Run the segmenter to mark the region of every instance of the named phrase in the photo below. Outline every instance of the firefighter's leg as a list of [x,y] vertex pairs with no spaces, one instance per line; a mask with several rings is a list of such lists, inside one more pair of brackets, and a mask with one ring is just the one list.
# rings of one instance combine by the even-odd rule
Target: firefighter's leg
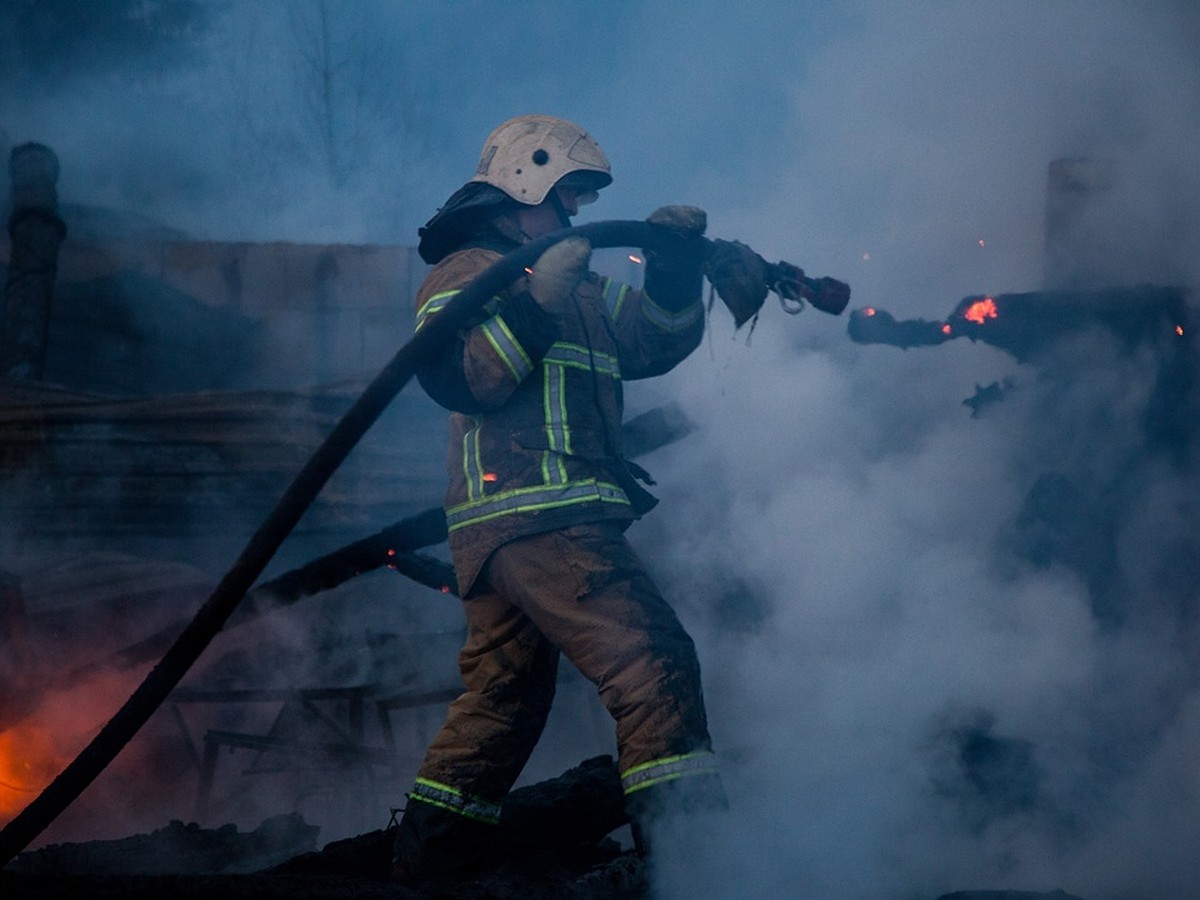
[[513,541],[495,554],[486,571],[491,584],[523,610],[589,680],[596,684],[603,702],[616,721],[620,769],[630,815],[645,837],[650,823],[705,808],[723,808],[725,802],[711,746],[703,700],[699,665],[693,642],[616,526],[595,523]]
[[466,691],[450,704],[447,719],[430,746],[411,792],[397,833],[395,853],[396,877],[412,881],[455,878],[470,874],[489,861],[500,811],[500,802],[524,766],[543,729],[554,695],[558,653],[526,615],[493,592],[485,590],[463,601],[469,632],[459,662]]

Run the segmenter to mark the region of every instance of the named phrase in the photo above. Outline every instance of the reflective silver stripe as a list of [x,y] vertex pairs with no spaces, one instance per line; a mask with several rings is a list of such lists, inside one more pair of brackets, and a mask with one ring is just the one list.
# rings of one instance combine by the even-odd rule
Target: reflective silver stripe
[[675,312],[667,310],[653,302],[648,295],[643,294],[642,305],[643,315],[651,322],[663,330],[673,333],[685,330],[703,316],[703,304],[698,301],[691,304],[683,310]]
[[492,803],[481,798],[467,795],[453,787],[424,778],[417,778],[413,788],[408,797],[412,800],[428,803],[471,819],[494,824],[499,822],[501,807],[499,803]]
[[599,374],[604,374],[619,378],[620,374],[619,359],[615,356],[598,351],[591,351],[587,348],[578,345],[559,342],[553,345],[544,357],[544,362],[564,366],[589,370],[593,369]]
[[606,277],[603,283],[603,299],[612,319],[616,320],[619,316],[627,295],[630,290],[630,286]]
[[596,501],[629,505],[629,500],[621,488],[614,484],[588,479],[560,485],[527,487],[502,492],[493,496],[456,505],[447,510],[447,527],[451,531],[505,515]]
[[533,369],[533,363],[519,342],[511,332],[501,315],[497,315],[480,326],[483,333],[489,343],[504,363],[517,382],[523,381]]
[[702,775],[714,775],[718,773],[716,755],[708,751],[699,751],[692,753],[662,758],[632,767],[622,774],[622,786],[625,794],[629,794],[656,784],[684,777]]

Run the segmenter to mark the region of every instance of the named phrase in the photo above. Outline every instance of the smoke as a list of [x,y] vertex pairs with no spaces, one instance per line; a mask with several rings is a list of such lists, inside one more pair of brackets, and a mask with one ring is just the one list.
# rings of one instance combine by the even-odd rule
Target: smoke
[[[650,466],[670,483],[663,501],[677,516],[653,526],[664,580],[701,635],[717,745],[728,752],[733,822],[716,863],[755,895],[930,896],[961,888],[1066,889],[1083,897],[1176,896],[1195,888],[1197,873],[1175,830],[1152,806],[1174,784],[1188,800],[1195,798],[1191,763],[1172,771],[1161,762],[1195,713],[1196,685],[1190,585],[1163,583],[1172,566],[1194,573],[1195,544],[1187,521],[1196,500],[1195,474],[1156,460],[1137,424],[1151,389],[1144,359],[1122,361],[1099,337],[1082,343],[1064,383],[975,347],[902,354],[889,348],[848,367],[818,349],[799,356],[766,325],[785,325],[778,316],[760,324],[752,350],[718,342],[730,366],[693,366],[677,385],[690,415],[705,418],[703,433]],[[1088,565],[1056,557],[1044,562],[1022,551],[1030,494],[1046,472],[1061,473],[1091,499],[1119,489],[1121,510],[1098,522],[1114,526],[1121,609],[1101,610]],[[714,621],[712,601],[731,571],[770,613],[738,630]],[[976,420],[958,402],[978,380],[1012,376],[1017,390]],[[1137,862],[1128,845],[1156,846],[1154,865]],[[1199,811],[1183,800],[1171,811],[1194,827]]]
[[[1064,889],[1089,899],[1192,896],[1200,887],[1190,836],[1200,827],[1200,792],[1193,752],[1200,730],[1195,627],[1196,471],[1163,457],[1140,426],[1157,377],[1153,353],[1122,354],[1105,335],[1085,335],[1057,349],[1052,366],[1020,365],[996,349],[960,341],[922,352],[850,345],[842,321],[809,311],[793,320],[768,305],[748,342],[717,311],[706,344],[669,377],[629,389],[632,410],[677,398],[699,427],[695,435],[647,460],[664,503],[631,533],[700,642],[714,732],[733,806],[714,853],[688,859],[709,896],[925,897],[968,888]],[[94,69],[0,88],[8,141],[43,140],[64,160],[60,195],[74,202],[132,209],[204,238],[413,242],[418,227],[471,172],[484,135],[504,117],[534,110],[568,116],[590,129],[612,159],[617,181],[585,218],[639,218],[666,201],[707,207],[711,233],[850,282],[857,305],[875,303],[905,317],[943,317],[962,295],[1042,287],[1047,163],[1060,157],[1109,160],[1115,182],[1083,219],[1085,267],[1104,283],[1200,283],[1200,178],[1193,160],[1200,133],[1200,20],[1191,3],[1041,2],[900,5],[867,1],[848,4],[615,3],[602,11],[533,2],[499,19],[492,4],[228,4],[185,43],[155,57],[155,70]],[[977,387],[1010,379],[1015,388],[977,418],[961,404]],[[322,49],[337,63],[331,104],[312,91]],[[686,896],[687,872],[664,871],[666,887]],[[578,761],[541,748],[542,771]]]
[[[664,483],[664,517],[637,526],[685,618],[701,636],[715,736],[726,755],[732,810],[708,859],[688,856],[688,870],[662,873],[671,896],[734,896],[927,897],[962,889],[1064,890],[1089,898],[1186,896],[1200,888],[1200,875],[1185,838],[1200,824],[1195,771],[1181,744],[1195,734],[1197,691],[1194,612],[1196,472],[1169,462],[1142,427],[1161,363],[1149,347],[1124,355],[1110,335],[1088,334],[1067,341],[1038,365],[1021,365],[985,346],[946,345],[935,351],[855,350],[837,341],[832,324],[811,312],[793,322],[768,307],[746,347],[717,319],[706,347],[651,391],[680,397],[701,432],[646,464]],[[852,282],[858,301],[940,318],[954,296],[1040,285],[1046,161],[1061,156],[1113,158],[1121,175],[1086,225],[1090,270],[1105,283],[1195,283],[1197,179],[1176,151],[1198,135],[1193,95],[1174,86],[1195,83],[1195,21],[1175,6],[1142,16],[1127,6],[990,7],[861,8],[861,26],[813,56],[791,94],[793,160],[778,167],[773,197],[724,212],[754,246],[786,256],[798,240],[815,264]],[[1006,380],[1016,387],[974,419],[961,404],[978,386]],[[727,627],[730,583],[758,614],[739,629]],[[1104,47],[1148,48],[1157,34],[1159,53],[1108,55]]]

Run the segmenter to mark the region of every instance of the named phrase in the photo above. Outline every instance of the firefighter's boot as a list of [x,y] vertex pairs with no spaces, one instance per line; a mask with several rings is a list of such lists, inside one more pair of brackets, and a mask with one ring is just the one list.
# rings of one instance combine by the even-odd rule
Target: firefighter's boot
[[410,887],[451,884],[473,877],[497,861],[497,826],[460,815],[430,804],[410,800],[397,829],[393,849],[392,880]]
[[719,776],[711,774],[663,782],[628,794],[625,802],[636,850],[652,869],[668,858],[701,852],[705,849],[695,844],[715,839],[715,834],[728,809],[728,804]]

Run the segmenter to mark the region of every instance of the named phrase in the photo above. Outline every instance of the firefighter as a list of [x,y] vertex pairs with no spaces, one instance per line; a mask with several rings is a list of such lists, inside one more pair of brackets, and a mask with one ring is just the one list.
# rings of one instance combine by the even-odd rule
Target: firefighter
[[[451,412],[445,504],[450,547],[468,627],[459,665],[465,686],[426,753],[396,835],[394,873],[409,882],[465,876],[490,860],[502,800],[522,770],[542,731],[553,700],[560,652],[593,684],[615,721],[621,781],[639,849],[653,843],[653,829],[666,817],[724,805],[702,697],[700,669],[693,643],[622,534],[629,524],[657,502],[638,482],[646,474],[623,458],[620,433],[623,381],[664,374],[692,353],[702,338],[703,209],[668,205],[648,217],[678,236],[674,251],[647,252],[643,290],[589,272],[590,245],[577,237],[557,243],[418,374],[426,393]],[[419,253],[433,267],[416,297],[416,329],[420,329],[477,276],[518,245],[570,224],[570,217],[612,182],[609,161],[590,135],[568,120],[527,114],[498,125],[484,144],[476,173],[420,230]]]

